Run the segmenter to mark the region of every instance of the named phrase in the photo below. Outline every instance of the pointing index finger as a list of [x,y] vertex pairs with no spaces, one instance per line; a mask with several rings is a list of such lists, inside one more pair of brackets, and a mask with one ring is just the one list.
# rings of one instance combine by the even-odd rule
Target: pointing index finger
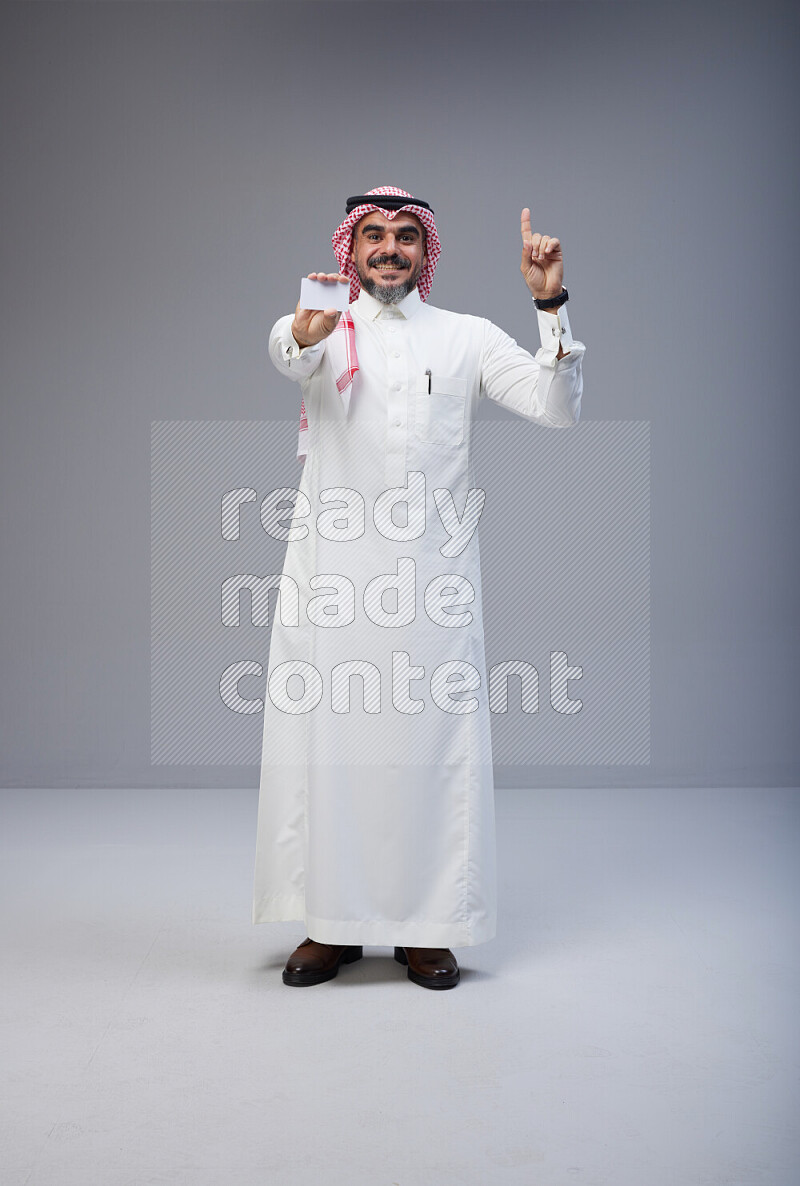
[[530,209],[526,207],[522,210],[521,217],[521,231],[524,245],[528,245],[531,240],[531,214]]

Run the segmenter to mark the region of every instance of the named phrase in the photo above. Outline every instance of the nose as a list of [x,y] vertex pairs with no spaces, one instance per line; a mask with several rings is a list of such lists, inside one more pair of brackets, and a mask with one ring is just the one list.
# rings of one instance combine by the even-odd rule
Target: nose
[[397,250],[397,245],[394,233],[390,231],[387,233],[384,246],[385,253],[388,255],[394,254]]

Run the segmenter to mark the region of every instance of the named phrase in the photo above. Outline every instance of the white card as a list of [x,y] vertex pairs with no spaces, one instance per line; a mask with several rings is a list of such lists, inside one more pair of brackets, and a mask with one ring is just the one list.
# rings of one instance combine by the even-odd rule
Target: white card
[[349,305],[350,284],[336,281],[324,281],[301,278],[300,308],[310,310],[323,310],[327,308],[334,308],[338,311],[346,311]]

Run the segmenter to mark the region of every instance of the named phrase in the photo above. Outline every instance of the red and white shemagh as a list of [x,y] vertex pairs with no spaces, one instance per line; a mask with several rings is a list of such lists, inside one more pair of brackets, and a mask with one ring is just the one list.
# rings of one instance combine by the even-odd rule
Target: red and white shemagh
[[[359,296],[361,285],[355,264],[351,257],[353,227],[369,212],[375,210],[391,220],[403,212],[412,213],[426,229],[426,259],[417,282],[417,287],[421,300],[427,300],[441,251],[441,245],[432,212],[413,203],[413,195],[394,186],[381,186],[371,190],[365,195],[407,197],[412,200],[400,209],[391,211],[374,204],[365,203],[354,208],[346,217],[332,237],[332,243],[341,274],[350,279],[349,298],[351,305]],[[349,408],[350,388],[359,369],[355,339],[355,328],[350,311],[343,313],[334,331],[327,340],[327,350],[337,377],[336,382],[346,413]],[[301,401],[298,460],[305,458],[307,452],[308,424],[304,400]]]

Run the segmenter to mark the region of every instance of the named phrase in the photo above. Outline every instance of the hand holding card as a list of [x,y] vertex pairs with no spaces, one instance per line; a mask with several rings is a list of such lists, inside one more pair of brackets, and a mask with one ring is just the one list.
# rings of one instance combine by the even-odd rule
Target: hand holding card
[[330,335],[338,323],[342,312],[347,309],[349,300],[349,281],[341,274],[314,273],[301,280],[301,294],[291,328],[292,335],[301,349],[314,345]]

